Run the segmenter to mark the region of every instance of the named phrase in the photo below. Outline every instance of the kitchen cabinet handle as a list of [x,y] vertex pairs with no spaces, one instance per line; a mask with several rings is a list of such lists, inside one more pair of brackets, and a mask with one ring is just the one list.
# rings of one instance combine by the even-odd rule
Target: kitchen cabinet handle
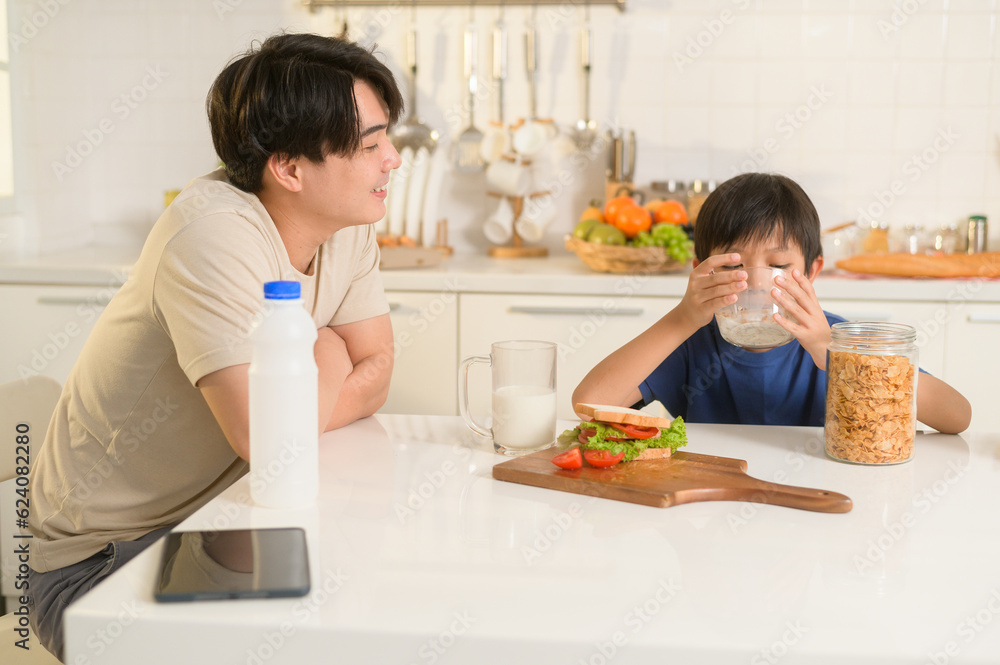
[[106,307],[110,302],[111,298],[106,296],[102,297],[62,296],[41,296],[37,298],[38,305],[63,306],[86,305],[102,307]]
[[623,308],[607,310],[598,307],[594,307],[522,306],[513,305],[508,308],[508,313],[529,314],[579,315],[583,315],[598,312],[608,316],[641,316],[644,312],[644,308]]
[[1000,314],[992,314],[975,313],[967,315],[967,321],[970,323],[1000,323]]

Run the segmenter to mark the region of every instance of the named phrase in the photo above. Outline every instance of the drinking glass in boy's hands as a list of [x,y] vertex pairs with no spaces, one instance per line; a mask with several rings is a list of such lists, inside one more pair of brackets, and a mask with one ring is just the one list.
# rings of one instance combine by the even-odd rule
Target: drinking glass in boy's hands
[[[819,217],[812,203],[800,186],[785,176],[748,172],[724,182],[704,201],[695,230],[696,257],[682,301],[648,329],[595,366],[573,393],[573,402],[630,406],[658,401],[675,417],[680,416],[688,422],[821,426],[825,422],[826,354],[831,337],[830,326],[846,319],[822,310],[812,284],[823,267]],[[748,287],[748,269],[769,266],[789,273],[769,293],[788,315],[773,315],[773,320],[795,338],[788,343],[782,335],[774,348],[743,349],[730,343],[721,334],[715,313],[734,302]],[[921,422],[943,432],[960,432],[968,427],[972,411],[966,398],[942,381],[923,373],[917,385],[917,417]]]

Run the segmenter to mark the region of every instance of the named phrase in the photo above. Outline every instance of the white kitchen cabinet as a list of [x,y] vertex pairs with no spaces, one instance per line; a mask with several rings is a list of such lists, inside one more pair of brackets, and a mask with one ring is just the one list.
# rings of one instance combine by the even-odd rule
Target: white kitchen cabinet
[[[515,339],[531,339],[551,341],[558,344],[557,384],[558,418],[575,419],[571,402],[572,392],[587,373],[609,354],[650,326],[679,302],[679,298],[509,294],[461,294],[460,299],[460,356],[489,355],[491,342]],[[480,420],[485,420],[489,413],[490,392],[489,371],[476,366],[470,378],[470,407]]]
[[393,376],[387,401],[380,411],[384,413],[457,415],[457,378],[458,295],[455,291],[443,290],[434,292],[415,292],[387,291],[395,345],[395,358]]
[[948,343],[944,379],[963,394],[971,402],[973,411],[971,430],[978,431],[1000,432],[1000,409],[997,404],[1000,393],[1000,304],[971,303],[955,302],[948,305],[946,325]]
[[46,375],[64,384],[72,367],[97,319],[118,288],[109,286],[0,285],[0,311],[5,312],[4,324],[0,330],[0,384],[33,374]]
[[942,321],[946,318],[947,304],[943,302],[862,301],[856,300],[839,300],[825,299],[820,302],[825,310],[853,321],[858,320],[902,323],[913,326],[917,332],[916,342],[919,352],[919,364],[921,368],[933,375],[943,378],[945,374],[946,331]]

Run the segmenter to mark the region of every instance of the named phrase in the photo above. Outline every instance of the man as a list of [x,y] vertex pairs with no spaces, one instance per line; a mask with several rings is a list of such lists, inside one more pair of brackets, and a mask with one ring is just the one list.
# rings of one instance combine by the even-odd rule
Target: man
[[128,280],[100,318],[70,376],[30,476],[32,494],[30,599],[31,623],[43,644],[56,655],[62,655],[62,615],[66,606],[244,474],[249,466],[248,369],[251,353],[248,335],[260,310],[263,283],[280,279],[300,281],[305,304],[319,329],[315,355],[319,370],[319,430],[333,429],[374,413],[385,402],[392,368],[392,331],[378,267],[379,255],[372,224],[382,218],[389,172],[400,165],[399,155],[387,139],[387,130],[400,116],[403,102],[391,73],[372,53],[350,42],[308,34],[275,35],[228,65],[217,78],[208,96],[207,109],[215,148],[225,167],[191,182],[157,221]]

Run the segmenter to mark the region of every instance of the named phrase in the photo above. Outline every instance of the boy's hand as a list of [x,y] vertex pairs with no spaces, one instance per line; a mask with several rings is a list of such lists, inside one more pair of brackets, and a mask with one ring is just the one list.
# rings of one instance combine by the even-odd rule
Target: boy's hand
[[775,281],[779,288],[772,289],[771,295],[795,321],[791,320],[775,313],[774,320],[797,339],[806,351],[809,352],[818,368],[825,371],[827,348],[831,339],[831,329],[809,279],[795,268],[791,273],[792,279],[777,277]]
[[697,265],[691,273],[685,295],[676,309],[693,331],[707,324],[719,309],[736,301],[736,293],[747,289],[747,273],[742,270],[721,270],[721,266],[739,264],[740,254],[713,255]]

